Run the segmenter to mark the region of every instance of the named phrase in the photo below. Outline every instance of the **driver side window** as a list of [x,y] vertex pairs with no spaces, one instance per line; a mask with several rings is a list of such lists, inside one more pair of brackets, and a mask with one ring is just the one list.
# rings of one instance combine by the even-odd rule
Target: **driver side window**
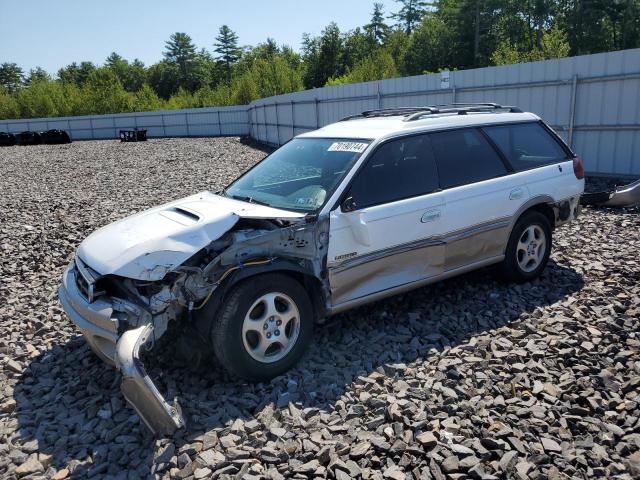
[[377,149],[358,173],[350,189],[349,195],[355,203],[355,210],[382,204],[431,193],[439,188],[436,164],[428,135],[416,135],[386,142]]

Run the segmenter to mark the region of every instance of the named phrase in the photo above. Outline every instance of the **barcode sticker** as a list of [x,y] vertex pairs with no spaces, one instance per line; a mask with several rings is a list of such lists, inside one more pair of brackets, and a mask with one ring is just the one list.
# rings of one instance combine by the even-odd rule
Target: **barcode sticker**
[[367,143],[353,142],[333,142],[328,149],[328,151],[362,153],[366,149],[368,145]]

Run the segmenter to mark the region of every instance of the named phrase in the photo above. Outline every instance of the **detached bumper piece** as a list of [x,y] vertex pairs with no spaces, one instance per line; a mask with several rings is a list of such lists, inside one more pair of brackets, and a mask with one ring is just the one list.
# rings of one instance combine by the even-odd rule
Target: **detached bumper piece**
[[632,207],[640,205],[640,179],[636,181],[624,186],[617,187],[612,191],[589,193],[583,194],[581,198],[581,204],[586,205],[612,207]]
[[147,426],[156,436],[171,435],[178,429],[185,426],[184,418],[176,399],[172,405],[166,402],[146,372],[139,357],[140,349],[153,334],[153,325],[149,324],[125,332],[118,340],[116,348],[116,366],[121,371],[123,378],[121,386],[122,393]]

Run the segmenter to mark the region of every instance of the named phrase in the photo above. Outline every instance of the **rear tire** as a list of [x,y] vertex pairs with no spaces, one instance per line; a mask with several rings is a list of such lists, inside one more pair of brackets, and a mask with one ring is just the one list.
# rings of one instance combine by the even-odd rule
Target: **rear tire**
[[215,354],[223,368],[234,376],[251,381],[267,381],[287,371],[297,363],[310,343],[313,331],[313,312],[311,302],[304,288],[295,280],[287,275],[276,273],[269,273],[248,278],[232,288],[213,322],[211,333],[211,339]]
[[516,223],[511,233],[505,254],[505,258],[500,265],[500,270],[505,279],[518,283],[528,282],[538,277],[547,265],[552,246],[552,232],[548,219],[541,212],[531,211],[522,215]]

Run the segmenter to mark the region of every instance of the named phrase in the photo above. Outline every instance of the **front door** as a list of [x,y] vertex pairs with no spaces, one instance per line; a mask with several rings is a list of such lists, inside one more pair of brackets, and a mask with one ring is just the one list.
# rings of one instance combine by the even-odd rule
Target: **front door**
[[338,207],[330,214],[330,236],[328,256],[328,266],[333,305],[335,305],[443,273],[445,254],[445,246],[441,239],[446,212],[443,193],[439,191],[437,173],[434,159],[426,135],[415,135],[386,142],[375,151],[356,175],[347,195],[346,208]]

